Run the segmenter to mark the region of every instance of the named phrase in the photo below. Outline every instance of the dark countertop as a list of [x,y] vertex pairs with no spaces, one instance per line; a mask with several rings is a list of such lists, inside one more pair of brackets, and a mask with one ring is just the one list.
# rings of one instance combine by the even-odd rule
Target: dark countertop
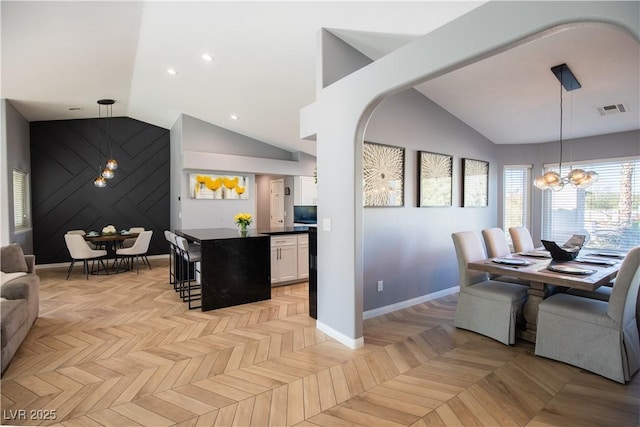
[[294,234],[301,234],[308,233],[310,227],[306,226],[296,226],[292,227],[286,227],[274,228],[258,229],[258,233],[262,234],[271,235]]
[[242,235],[238,228],[222,228],[198,229],[176,230],[175,233],[190,240],[197,241],[217,240],[228,239],[263,237],[271,235],[294,234],[299,234],[308,233],[308,227],[304,226],[294,227],[270,228],[255,230],[257,229],[248,229],[246,235]]

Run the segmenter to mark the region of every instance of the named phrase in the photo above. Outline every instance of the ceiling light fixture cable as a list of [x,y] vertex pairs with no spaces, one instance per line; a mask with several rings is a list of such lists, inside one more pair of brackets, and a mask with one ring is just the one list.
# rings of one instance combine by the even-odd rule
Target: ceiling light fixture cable
[[562,177],[563,143],[563,87],[568,91],[580,88],[580,84],[566,64],[561,64],[550,69],[556,76],[560,83],[560,127],[559,138],[560,147],[559,172],[551,171],[547,172],[542,176],[537,177],[534,181],[534,186],[542,190],[550,189],[553,191],[559,191],[563,189],[565,184],[569,183],[575,187],[585,189],[597,181],[599,177],[595,171],[591,171],[587,172],[581,169],[572,169],[566,177]]

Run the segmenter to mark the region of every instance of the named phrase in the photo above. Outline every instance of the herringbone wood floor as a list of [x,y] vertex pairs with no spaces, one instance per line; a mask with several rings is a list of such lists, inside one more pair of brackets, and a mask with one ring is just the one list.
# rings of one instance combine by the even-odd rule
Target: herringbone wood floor
[[[249,426],[334,426],[351,425],[374,426],[635,426],[639,424],[640,381],[637,376],[625,386],[561,363],[533,356],[533,346],[523,342],[511,347],[451,326],[457,298],[453,295],[365,321],[365,348],[349,350],[315,329],[315,321],[308,316],[307,284],[275,288],[270,301],[208,312],[188,311],[168,283],[168,261],[152,260],[153,270],[109,276],[91,276],[88,282],[78,271],[67,282],[64,269],[41,270],[41,314],[1,380],[2,423],[7,424],[55,424],[67,426],[171,426]],[[56,420],[42,419],[53,414]]]

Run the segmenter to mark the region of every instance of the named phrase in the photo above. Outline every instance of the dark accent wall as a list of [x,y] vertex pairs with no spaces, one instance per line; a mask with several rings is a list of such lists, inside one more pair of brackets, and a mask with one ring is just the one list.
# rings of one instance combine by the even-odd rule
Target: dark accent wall
[[[69,262],[70,257],[65,245],[64,234],[71,229],[100,230],[111,223],[119,230],[139,225],[154,232],[149,251],[150,255],[168,253],[163,231],[170,228],[169,194],[170,160],[170,143],[169,130],[126,117],[32,122],[30,126],[31,156],[31,180],[34,251],[38,264]],[[105,130],[108,122],[113,154],[119,163],[119,168],[106,188],[96,188],[92,182],[98,174],[98,161],[104,167],[108,144]]]

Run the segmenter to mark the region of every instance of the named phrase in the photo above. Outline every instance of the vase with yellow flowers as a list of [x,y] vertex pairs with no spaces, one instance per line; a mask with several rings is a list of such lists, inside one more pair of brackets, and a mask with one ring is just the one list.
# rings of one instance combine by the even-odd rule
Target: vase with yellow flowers
[[236,224],[239,228],[242,234],[246,234],[247,230],[247,228],[252,222],[252,215],[249,213],[239,213],[234,216],[234,220]]

